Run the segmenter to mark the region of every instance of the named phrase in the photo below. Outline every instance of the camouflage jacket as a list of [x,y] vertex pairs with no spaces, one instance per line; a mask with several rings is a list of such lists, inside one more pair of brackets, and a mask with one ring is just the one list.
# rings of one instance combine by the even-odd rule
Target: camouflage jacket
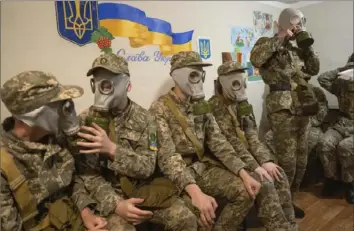
[[[275,159],[268,148],[259,140],[258,134],[258,130],[253,113],[249,113],[248,115],[238,116],[237,105],[235,104],[229,104],[225,102],[224,97],[215,95],[208,100],[213,109],[213,113],[216,120],[223,134],[228,140],[232,145],[235,150],[237,155],[247,164],[249,169],[252,171],[260,165],[270,161],[274,162]],[[243,143],[236,131],[236,126],[241,129],[244,134],[240,134],[246,138],[247,146]],[[232,116],[227,109],[229,106],[231,110],[233,110],[237,118],[237,125],[234,123]]]
[[[253,65],[258,68],[265,84],[269,85],[278,84],[290,84],[295,87],[294,75],[302,79],[305,79],[318,74],[320,66],[319,59],[312,47],[305,50],[303,50],[293,45],[292,42],[287,42],[277,37],[267,38],[269,37],[261,37],[256,43],[252,50],[250,59]],[[298,102],[297,96],[294,91],[275,91],[268,94],[266,100],[266,105],[267,113],[270,114],[277,111],[286,109],[291,111],[293,113],[297,113],[297,108],[295,103]],[[302,76],[298,76],[300,72]]]
[[324,92],[320,87],[318,87],[311,85],[313,87],[314,91],[315,94],[319,104],[319,111],[316,115],[311,117],[311,126],[316,127],[321,127],[328,112],[328,102]]
[[[166,104],[164,97],[167,96],[162,96],[152,104],[150,110],[155,119],[157,124],[159,149],[158,152],[158,163],[161,170],[169,179],[175,183],[181,191],[189,184],[193,184],[196,182],[187,165],[183,158],[185,156],[195,155],[196,151],[195,147],[185,134],[180,124]],[[193,114],[191,103],[184,102],[178,99],[172,89],[168,94],[175,103],[177,107],[185,118],[192,131],[197,137],[202,144],[205,144],[212,154],[232,172],[237,175],[240,170],[245,167],[245,163],[243,163],[241,159],[237,157],[234,150],[230,144],[222,134],[218,126],[212,113],[197,116]]]
[[338,98],[338,102],[339,110],[346,115],[349,119],[354,120],[354,81],[338,78],[339,71],[337,69],[323,73],[318,77],[318,81],[321,86],[328,91],[333,94]]
[[[115,159],[109,159],[106,155],[86,154],[79,154],[75,156],[80,175],[76,181],[76,185],[83,184],[90,193],[99,203],[98,211],[104,216],[106,216],[114,211],[117,201],[125,199],[120,186],[120,176],[126,176],[134,180],[140,180],[148,178],[154,173],[156,162],[156,151],[149,150],[149,127],[151,123],[150,119],[146,110],[134,102],[130,101],[128,108],[121,114],[114,117],[116,137],[116,141],[117,146]],[[80,115],[83,122],[89,113],[89,108]]]
[[[34,197],[38,205],[61,196],[70,196],[71,187],[73,182],[74,169],[74,159],[68,150],[59,144],[54,143],[54,137],[50,144],[46,144],[23,141],[14,136],[11,132],[2,133],[1,142],[1,147],[6,149],[9,154],[13,156],[15,163],[20,171],[26,179],[30,191]],[[1,230],[22,230],[22,221],[14,199],[8,182],[5,175],[1,174]],[[96,203],[85,192],[79,196],[85,206]],[[81,192],[86,190],[81,188]]]

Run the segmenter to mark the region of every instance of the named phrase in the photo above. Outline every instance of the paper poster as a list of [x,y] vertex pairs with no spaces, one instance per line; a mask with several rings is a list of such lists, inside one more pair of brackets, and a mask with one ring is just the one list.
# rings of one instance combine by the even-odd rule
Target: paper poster
[[277,32],[277,28],[276,23],[277,22],[273,21],[273,17],[271,14],[260,12],[262,11],[253,11],[253,22],[254,30],[257,35],[261,37],[272,37]]
[[262,80],[257,69],[253,67],[250,61],[250,53],[255,43],[259,37],[255,33],[253,28],[236,26],[232,28],[231,35],[231,42],[234,49],[230,52],[223,52],[222,54],[223,62],[226,61],[232,60],[236,61],[240,63],[245,67],[249,68],[247,71],[248,77],[248,81],[262,81]]
[[206,61],[211,62],[211,45],[210,38],[204,37],[198,37],[197,42],[198,51],[200,55],[201,58]]

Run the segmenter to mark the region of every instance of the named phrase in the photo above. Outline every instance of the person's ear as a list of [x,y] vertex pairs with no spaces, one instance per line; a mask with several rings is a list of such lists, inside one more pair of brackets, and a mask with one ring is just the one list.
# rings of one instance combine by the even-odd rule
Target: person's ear
[[130,92],[132,88],[132,85],[130,81],[127,89],[127,92]]

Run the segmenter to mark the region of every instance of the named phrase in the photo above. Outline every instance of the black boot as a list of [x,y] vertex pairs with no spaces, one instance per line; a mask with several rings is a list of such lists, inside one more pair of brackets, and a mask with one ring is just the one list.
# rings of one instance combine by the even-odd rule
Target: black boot
[[351,183],[347,183],[345,184],[346,192],[346,199],[349,204],[354,204],[354,184],[353,182]]
[[332,179],[326,178],[325,179],[324,186],[322,192],[322,196],[325,197],[329,197],[338,196],[340,193],[342,186],[341,182]]
[[298,207],[294,204],[293,204],[295,216],[295,218],[300,218],[300,219],[305,217],[305,213],[302,209]]
[[246,231],[247,230],[246,219],[245,219],[239,227],[237,231]]

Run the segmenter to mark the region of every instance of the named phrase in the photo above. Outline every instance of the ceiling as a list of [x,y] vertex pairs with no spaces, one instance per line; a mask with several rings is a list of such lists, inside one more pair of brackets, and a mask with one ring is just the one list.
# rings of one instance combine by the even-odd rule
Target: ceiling
[[304,6],[315,4],[323,2],[321,1],[300,1],[288,0],[285,0],[281,1],[258,1],[258,2],[282,9],[291,7],[293,8],[297,8],[306,7]]

